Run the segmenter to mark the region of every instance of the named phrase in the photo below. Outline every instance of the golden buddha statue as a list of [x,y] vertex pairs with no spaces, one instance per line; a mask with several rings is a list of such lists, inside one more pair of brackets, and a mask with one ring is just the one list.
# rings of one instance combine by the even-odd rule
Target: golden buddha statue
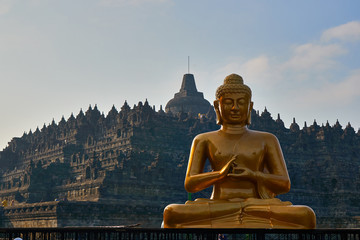
[[[243,84],[243,80],[239,75],[231,74],[225,78],[224,83],[217,90],[214,105],[217,116],[217,123],[222,126],[219,130],[200,134],[193,139],[185,181],[185,189],[192,193],[200,191],[213,185],[213,191],[210,199],[197,199],[193,201],[188,201],[184,204],[170,204],[164,209],[163,222],[163,228],[265,228],[312,229],[316,227],[316,217],[312,209],[306,206],[294,205],[290,202],[284,202],[274,196],[290,191],[290,181],[281,148],[277,138],[269,133],[251,130],[246,127],[250,124],[253,105],[251,101],[251,91],[249,87]],[[210,161],[212,172],[203,172],[206,160]]]

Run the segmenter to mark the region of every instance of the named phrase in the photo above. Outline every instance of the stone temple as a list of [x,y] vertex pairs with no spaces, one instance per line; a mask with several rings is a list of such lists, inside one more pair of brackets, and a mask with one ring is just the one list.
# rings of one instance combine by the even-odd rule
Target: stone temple
[[189,74],[184,74],[181,87],[179,92],[174,94],[174,98],[169,101],[166,105],[165,110],[167,112],[178,113],[180,112],[200,114],[205,114],[210,112],[214,112],[213,108],[210,104],[204,97],[202,92],[198,92],[196,86],[194,76],[195,75],[187,73]]
[[[97,106],[89,107],[85,112],[81,110],[77,115],[71,114],[68,119],[63,118],[57,123],[53,120],[50,124],[24,134],[20,137],[14,137],[0,153],[0,202],[4,202],[4,207],[0,207],[0,227],[54,227],[77,226],[106,226],[141,224],[140,227],[160,227],[164,207],[170,203],[183,203],[188,197],[183,185],[191,142],[194,136],[202,132],[215,130],[220,127],[216,125],[214,112],[205,109],[208,102],[197,92],[193,76],[186,73],[184,79],[189,79],[190,84],[185,80],[179,93],[169,102],[171,111],[155,110],[147,101],[138,103],[131,108],[126,101],[118,111],[114,106],[106,115],[100,112]],[[344,128],[337,122],[332,126],[328,123],[319,126],[315,120],[309,127],[306,122],[302,128],[294,120],[289,129],[285,127],[279,115],[274,119],[266,108],[262,113],[253,110],[251,128],[273,133],[277,136],[281,144],[292,184],[290,193],[278,196],[283,200],[288,200],[295,204],[304,204],[313,208],[317,216],[317,224],[319,228],[360,227],[360,131],[355,132],[354,128],[349,124]],[[199,96],[194,98],[205,101],[203,111],[188,107],[177,96],[191,97],[191,94]],[[193,198],[210,196],[210,188],[194,195]],[[176,103],[182,102],[174,107],[170,104],[174,99]]]

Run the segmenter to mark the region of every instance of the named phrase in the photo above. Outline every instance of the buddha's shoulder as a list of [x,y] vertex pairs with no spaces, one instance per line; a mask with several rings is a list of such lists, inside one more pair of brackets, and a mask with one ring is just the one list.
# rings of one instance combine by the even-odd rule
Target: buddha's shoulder
[[270,141],[278,141],[277,137],[273,134],[268,132],[259,131],[255,130],[248,130],[249,135],[254,138],[259,138]]
[[201,141],[207,141],[212,139],[219,135],[219,131],[217,130],[218,131],[214,131],[202,133],[197,135],[194,139],[194,140]]

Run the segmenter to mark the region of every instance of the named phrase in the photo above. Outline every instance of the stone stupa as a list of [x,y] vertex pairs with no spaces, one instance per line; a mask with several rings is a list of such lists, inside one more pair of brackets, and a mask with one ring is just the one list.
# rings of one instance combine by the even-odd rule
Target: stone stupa
[[189,73],[184,74],[180,91],[174,95],[174,98],[169,101],[166,105],[165,110],[167,112],[177,113],[182,112],[188,113],[190,112],[194,114],[206,114],[213,109],[210,103],[204,97],[202,92],[198,92],[195,83],[194,75]]

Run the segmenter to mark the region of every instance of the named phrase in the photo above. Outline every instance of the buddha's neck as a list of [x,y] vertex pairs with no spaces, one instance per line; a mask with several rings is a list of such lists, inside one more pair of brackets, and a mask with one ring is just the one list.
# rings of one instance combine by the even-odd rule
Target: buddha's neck
[[221,127],[221,131],[226,132],[224,133],[235,134],[240,134],[244,133],[247,129],[247,126],[246,125],[242,126],[244,125],[222,125]]

